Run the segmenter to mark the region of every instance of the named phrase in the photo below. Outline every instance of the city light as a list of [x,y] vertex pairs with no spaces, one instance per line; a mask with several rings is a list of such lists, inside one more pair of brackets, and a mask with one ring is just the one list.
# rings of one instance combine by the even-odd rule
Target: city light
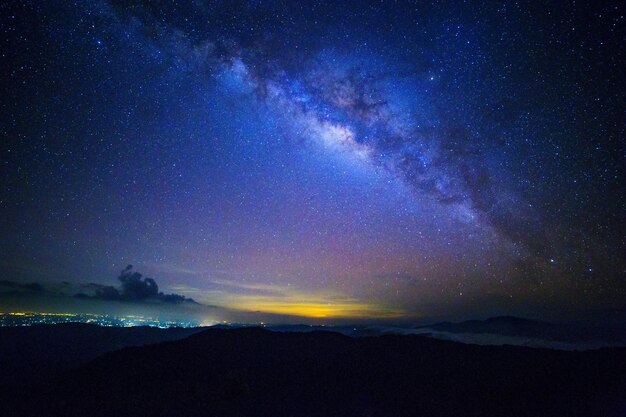
[[191,320],[166,320],[157,318],[134,315],[117,316],[81,313],[51,313],[29,312],[8,312],[6,313],[0,313],[0,327],[6,327],[72,323],[80,323],[93,324],[108,327],[128,327],[143,326],[163,328],[180,327],[186,328],[199,326],[198,322]]

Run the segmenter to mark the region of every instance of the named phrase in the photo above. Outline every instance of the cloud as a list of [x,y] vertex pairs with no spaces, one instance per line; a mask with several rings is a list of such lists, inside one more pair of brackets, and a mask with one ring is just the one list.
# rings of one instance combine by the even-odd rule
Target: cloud
[[44,287],[38,283],[20,283],[12,281],[6,280],[0,280],[0,292],[21,292],[42,293],[45,291]]
[[194,299],[178,294],[166,294],[160,291],[155,280],[133,270],[130,264],[117,276],[120,283],[119,287],[94,283],[82,284],[71,284],[67,282],[55,283],[41,283],[35,282],[25,283],[7,280],[0,280],[0,293],[5,294],[21,293],[26,295],[53,296],[59,297],[70,296],[85,300],[103,300],[139,303],[188,304],[198,304]]
[[84,298],[108,300],[115,300],[131,302],[159,302],[171,304],[179,304],[184,303],[197,304],[193,299],[177,294],[165,294],[159,291],[158,285],[154,279],[148,277],[144,277],[141,273],[134,271],[132,265],[128,265],[120,274],[118,278],[121,284],[119,288],[97,284],[90,284],[85,288],[94,291],[91,295],[81,292],[75,295],[80,298]]

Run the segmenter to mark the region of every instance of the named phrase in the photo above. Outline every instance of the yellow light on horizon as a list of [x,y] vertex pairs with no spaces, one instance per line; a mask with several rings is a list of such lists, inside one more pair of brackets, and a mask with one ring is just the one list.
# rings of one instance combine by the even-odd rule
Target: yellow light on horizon
[[318,319],[363,319],[398,318],[406,316],[406,312],[400,308],[372,300],[365,301],[342,293],[332,288],[309,291],[297,288],[290,284],[279,284],[247,282],[243,283],[222,280],[218,283],[227,288],[216,291],[209,291],[195,290],[196,298],[207,304],[225,308],[231,311],[237,311],[247,313],[262,313]]
[[326,303],[328,302],[302,301],[254,297],[258,299],[250,299],[251,297],[245,297],[230,307],[240,310],[252,312],[257,312],[314,318],[325,319],[349,319],[372,318],[393,318],[402,316],[402,312],[398,310],[386,308],[372,304],[354,301],[338,302]]

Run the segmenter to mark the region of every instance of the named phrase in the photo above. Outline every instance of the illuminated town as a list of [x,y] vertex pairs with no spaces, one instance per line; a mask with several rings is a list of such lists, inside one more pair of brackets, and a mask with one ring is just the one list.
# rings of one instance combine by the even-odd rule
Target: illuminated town
[[181,327],[185,328],[196,327],[202,324],[195,321],[187,320],[163,320],[156,318],[133,315],[123,316],[115,316],[94,314],[58,313],[18,312],[11,312],[7,313],[0,313],[0,327],[26,326],[48,324],[77,323],[82,323],[93,324],[108,327],[124,327],[145,326],[162,328]]

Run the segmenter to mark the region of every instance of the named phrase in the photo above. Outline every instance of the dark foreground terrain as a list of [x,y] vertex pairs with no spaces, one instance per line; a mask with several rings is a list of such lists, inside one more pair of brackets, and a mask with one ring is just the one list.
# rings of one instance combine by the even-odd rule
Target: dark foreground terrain
[[183,339],[147,346],[127,347],[20,385],[9,383],[1,376],[0,416],[359,416],[626,416],[626,348],[612,348],[583,352],[571,352],[504,346],[476,346],[436,340],[420,336],[387,336],[354,338],[331,332],[279,333],[256,328],[209,329]]
[[176,328],[162,329],[151,327],[104,327],[92,324],[68,323],[67,324],[8,327],[0,327],[0,384],[14,386],[49,380],[52,376],[86,363],[106,353],[130,346],[140,346],[182,339],[204,330],[203,328]]

